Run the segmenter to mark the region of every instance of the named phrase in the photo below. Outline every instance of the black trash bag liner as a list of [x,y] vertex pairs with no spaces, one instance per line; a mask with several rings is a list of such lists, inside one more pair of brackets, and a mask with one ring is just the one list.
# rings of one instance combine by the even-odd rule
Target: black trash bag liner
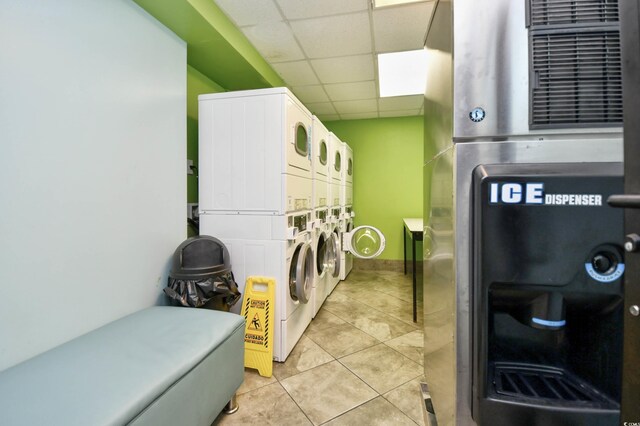
[[223,303],[229,308],[235,304],[239,299],[241,295],[231,272],[227,272],[203,279],[188,280],[184,279],[179,279],[170,277],[168,287],[164,288],[165,295],[185,306],[200,308],[215,297],[222,297]]

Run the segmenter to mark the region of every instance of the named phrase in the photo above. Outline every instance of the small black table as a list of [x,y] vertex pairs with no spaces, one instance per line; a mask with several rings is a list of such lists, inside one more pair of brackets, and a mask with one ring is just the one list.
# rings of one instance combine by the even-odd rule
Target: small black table
[[408,233],[411,237],[412,241],[412,249],[413,283],[413,322],[417,322],[417,306],[416,259],[416,241],[423,241],[423,218],[403,218],[403,233],[404,265],[404,274],[406,275],[407,271],[406,264],[407,259],[406,252],[406,237]]

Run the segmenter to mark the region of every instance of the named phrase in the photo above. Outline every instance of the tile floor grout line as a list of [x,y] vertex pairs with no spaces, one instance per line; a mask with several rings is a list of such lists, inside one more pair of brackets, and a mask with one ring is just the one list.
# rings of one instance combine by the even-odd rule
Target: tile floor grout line
[[318,426],[322,426],[340,417],[349,413],[350,412],[355,410],[363,405],[364,405],[379,397],[383,397],[382,396],[381,394],[376,394],[378,395],[374,397],[340,414],[334,417],[333,417],[320,425]]
[[[378,344],[355,352],[347,355],[345,355],[340,358],[336,358],[336,362],[337,361],[364,382],[370,387],[369,383],[362,377],[358,375],[355,371],[351,370],[348,366],[341,361],[341,359],[348,357],[380,345]],[[396,389],[401,386],[405,385],[411,381],[424,375],[424,371],[418,375],[394,387],[383,393],[381,393],[376,390],[371,388],[381,396]],[[403,354],[389,347],[389,349],[393,350],[400,355],[407,359],[413,363],[418,365],[420,368],[424,369],[424,367],[412,360],[407,357]],[[384,342],[379,343],[384,345]]]
[[[300,411],[307,419],[311,424],[315,426],[315,423],[311,420],[307,414],[298,403],[295,399],[289,392],[285,386],[276,378],[276,379],[280,385],[284,390],[286,393],[298,408]],[[294,376],[289,376],[292,377]]]
[[[394,317],[379,310],[377,311],[393,319],[401,322],[405,325],[410,325],[414,327],[414,330],[396,337],[391,338],[387,340],[381,340],[375,336],[360,328],[356,325],[348,320],[339,316],[339,314],[328,310],[328,311],[342,320],[368,335],[383,343],[403,336],[407,334],[415,332],[421,330],[417,324],[408,324],[402,320]],[[327,329],[339,326],[340,324],[331,327],[327,327]],[[376,308],[372,307],[372,309],[377,310]]]
[[[420,364],[420,363],[415,361],[393,347],[386,344],[392,340],[395,340],[402,337],[407,336],[405,335],[413,333],[419,330],[415,330],[398,337],[397,338],[382,342],[384,344],[401,355],[413,362],[419,365],[424,369],[424,365]],[[424,340],[424,336],[423,334],[423,338]]]
[[[410,324],[403,319],[394,316],[387,313],[379,308],[370,305],[365,302],[362,302],[355,299],[354,298],[343,293],[337,293],[339,294],[358,303],[362,303],[368,307],[399,321],[403,322],[403,323],[411,325],[419,329],[420,327],[419,323],[414,323],[413,320]],[[403,301],[403,302],[407,303],[411,303],[407,302]],[[338,316],[338,315],[334,313],[334,315]],[[343,319],[344,321],[344,318],[340,318]]]
[[415,424],[419,426],[422,426],[413,419],[409,414],[404,411],[399,407],[383,395],[380,396],[383,398],[393,406],[401,412]]
[[[402,318],[399,318],[384,311],[379,308],[370,305],[365,302],[361,302],[354,298],[341,293],[338,293],[342,296],[351,300],[352,301],[347,303],[361,303],[365,305],[369,308],[395,320],[401,322],[406,325],[409,325],[413,327],[417,330],[424,328],[417,322],[412,322],[414,321],[409,322]],[[329,307],[328,311],[337,316],[344,321],[349,322],[345,319],[339,316],[339,314],[331,311]]]

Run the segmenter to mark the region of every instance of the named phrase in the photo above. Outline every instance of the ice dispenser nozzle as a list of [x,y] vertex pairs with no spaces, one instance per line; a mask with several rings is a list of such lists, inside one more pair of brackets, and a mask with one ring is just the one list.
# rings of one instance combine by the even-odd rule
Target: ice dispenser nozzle
[[535,298],[530,305],[529,325],[537,329],[550,330],[558,330],[562,328],[566,325],[565,310],[565,304],[563,296],[557,292],[552,292],[548,293],[544,293]]

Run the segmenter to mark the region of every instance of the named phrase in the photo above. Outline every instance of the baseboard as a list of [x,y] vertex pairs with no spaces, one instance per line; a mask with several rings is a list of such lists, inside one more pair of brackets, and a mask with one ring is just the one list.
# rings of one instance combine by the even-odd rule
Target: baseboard
[[[376,259],[360,259],[354,258],[353,269],[356,270],[370,270],[379,271],[383,270],[386,271],[403,272],[404,270],[404,260]],[[412,273],[412,263],[409,259],[407,262],[407,273]],[[422,270],[423,262],[419,260],[416,264],[416,268],[418,271]]]

